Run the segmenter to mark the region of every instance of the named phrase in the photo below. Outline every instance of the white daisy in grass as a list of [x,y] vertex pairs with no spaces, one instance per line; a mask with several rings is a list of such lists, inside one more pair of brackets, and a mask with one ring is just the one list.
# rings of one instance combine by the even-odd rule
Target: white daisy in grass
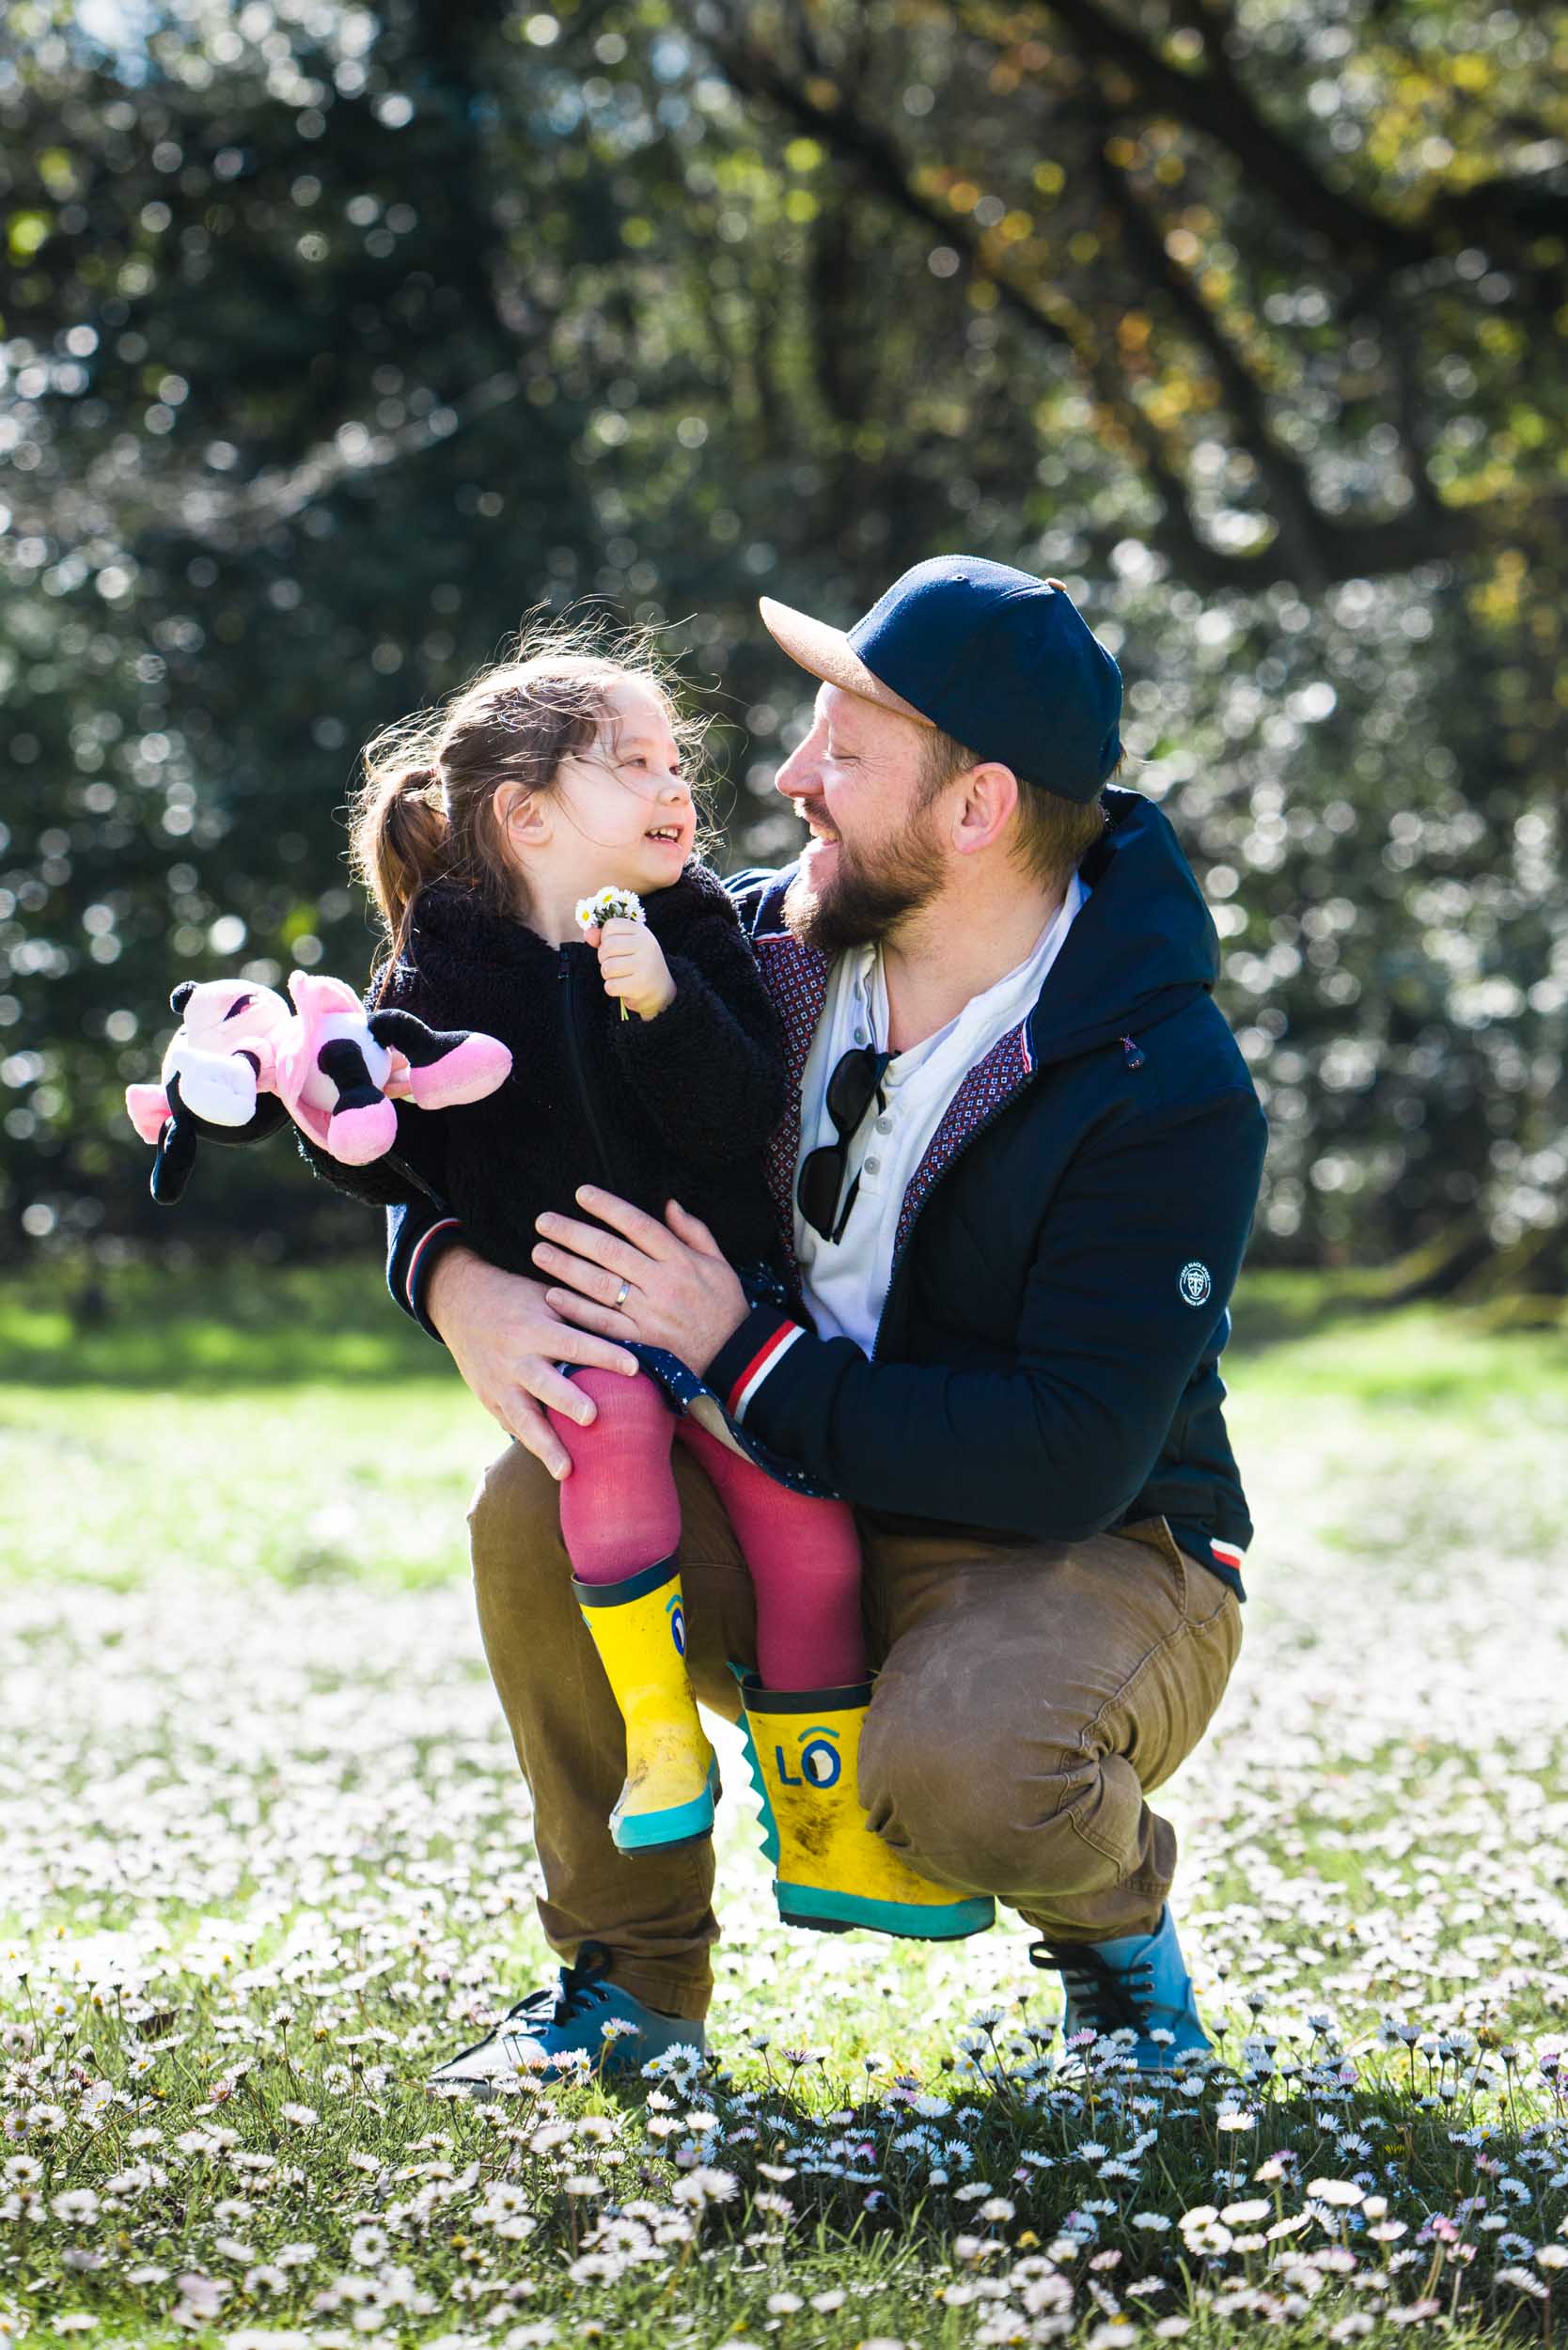
[[[979,2265],[978,2282],[1017,2272],[1027,2238],[1049,2250],[1074,2340],[1090,2340],[1110,2290],[1184,2313],[1197,2257],[1219,2306],[1191,2305],[1197,2334],[1269,2315],[1237,2293],[1312,2294],[1322,2341],[1356,2311],[1415,2331],[1440,2309],[1478,2331],[1515,2306],[1539,2326],[1543,2305],[1498,2271],[1568,2287],[1568,2170],[1560,2028],[1531,2050],[1521,2036],[1560,2009],[1561,1889],[1542,1861],[1563,1794],[1560,1631],[1568,1630],[1568,1544],[1506,1559],[1480,1592],[1446,1582],[1440,1607],[1379,1586],[1399,1671],[1345,1602],[1356,1574],[1307,1534],[1317,1501],[1280,1515],[1268,1639],[1189,1773],[1181,1898],[1203,2008],[1229,2068],[1182,2087],[1125,2074],[1114,2043],[1080,2086],[1025,2077],[1029,2033],[1050,2022],[1039,1984],[1022,2031],[1015,1938],[899,1955],[836,1944],[780,1989],[781,1942],[749,1824],[724,1853],[726,1953],[709,2057],[678,2063],[651,2101],[607,2111],[602,2090],[541,2079],[485,2108],[425,2103],[428,2070],[494,2023],[548,1964],[531,1923],[541,1882],[522,1785],[451,1576],[418,1589],[376,1581],[373,1643],[350,1544],[403,1554],[425,1505],[407,1486],[355,1480],[365,1529],[318,1492],[287,1516],[301,1472],[297,1396],[275,1420],[251,1397],[243,1439],[273,1461],[287,1583],[267,1565],[265,1512],[234,1516],[199,1583],[174,1559],[124,1590],[21,1585],[0,1591],[0,1654],[27,1778],[7,1796],[8,1900],[35,1921],[0,1986],[0,2237],[27,2235],[55,2280],[55,2314],[99,2314],[100,2339],[171,2334],[230,2280],[213,2331],[366,2339],[397,2326],[388,2266],[321,2309],[353,2233],[375,2225],[437,2311],[410,2325],[500,2343],[580,2258],[583,2323],[632,2334],[678,2262],[773,2271],[668,2339],[676,2350],[765,2329],[764,2297],[862,2281],[853,2249],[834,2271],[794,2262],[803,2242],[842,2246],[877,2171],[926,2317],[957,2225],[1015,2238]],[[962,2029],[995,2032],[983,2087],[939,2069]],[[736,2193],[674,2202],[676,2148],[690,2177],[721,2151]],[[975,2319],[995,2336],[1040,2315],[1018,2284]],[[431,1549],[446,1560],[462,1482],[456,1469],[431,1507]],[[927,2340],[915,2308],[870,2306],[848,2341],[882,2327]],[[83,2190],[100,2198],[98,2223],[55,2215],[50,2198]],[[1424,1458],[1409,1503],[1458,1496]],[[167,2216],[182,2205],[202,2215],[191,2240],[172,2249]],[[640,2243],[618,2235],[620,2193],[642,2210]],[[322,2248],[295,2264],[288,2240],[308,2223]],[[1433,1722],[1464,1718],[1464,1745],[1434,1744]],[[1066,2222],[1072,2186],[1089,2181],[1098,2201]],[[223,1403],[204,1390],[181,1446]],[[49,2311],[28,2309],[28,2342],[52,2339]],[[1186,2262],[1179,2214],[1206,2212]],[[888,2054],[871,2088],[866,2044]],[[1263,1478],[1297,1474],[1282,1449]]]

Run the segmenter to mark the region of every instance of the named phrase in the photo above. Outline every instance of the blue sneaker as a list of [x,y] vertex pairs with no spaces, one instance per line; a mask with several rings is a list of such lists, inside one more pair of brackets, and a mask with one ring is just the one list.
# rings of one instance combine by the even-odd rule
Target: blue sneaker
[[517,2004],[490,2034],[437,2069],[426,2084],[431,2091],[450,2090],[478,2100],[490,2099],[523,2074],[541,2082],[598,2079],[609,2087],[639,2081],[645,2063],[681,2048],[700,2057],[706,2043],[702,2023],[659,2013],[604,1977],[613,1955],[600,1944],[583,1944],[575,1966],[560,1968],[556,1987],[546,1986]]
[[1075,2036],[1089,2030],[1100,2038],[1129,2029],[1136,2035],[1129,2049],[1140,2072],[1170,2073],[1183,2061],[1214,2052],[1199,2016],[1169,1905],[1165,1906],[1153,1935],[1127,1936],[1097,1944],[1054,1945],[1044,1940],[1030,1948],[1031,1964],[1061,1972],[1065,1995],[1064,2037],[1070,2047]]

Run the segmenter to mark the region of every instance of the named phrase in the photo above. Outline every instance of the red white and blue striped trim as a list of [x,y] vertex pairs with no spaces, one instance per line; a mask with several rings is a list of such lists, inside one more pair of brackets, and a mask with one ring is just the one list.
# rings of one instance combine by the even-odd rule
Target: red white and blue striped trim
[[419,1317],[418,1282],[421,1266],[425,1262],[431,1243],[442,1234],[461,1229],[461,1220],[455,1216],[448,1216],[432,1224],[420,1237],[411,1253],[404,1277],[405,1294],[411,1309]]
[[731,1381],[726,1398],[726,1409],[739,1422],[744,1422],[746,1408],[769,1374],[793,1344],[806,1335],[801,1325],[788,1321],[778,1321],[760,1344],[754,1349]]
[[1232,1543],[1223,1542],[1211,1536],[1208,1546],[1217,1564],[1238,1574],[1242,1568],[1244,1554],[1240,1547]]

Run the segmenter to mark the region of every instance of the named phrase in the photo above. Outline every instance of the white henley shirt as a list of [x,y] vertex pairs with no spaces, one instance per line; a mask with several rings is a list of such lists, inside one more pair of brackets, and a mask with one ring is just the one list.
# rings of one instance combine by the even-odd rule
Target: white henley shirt
[[[820,1337],[846,1337],[870,1355],[890,1281],[896,1232],[904,1194],[963,1077],[1031,1011],[1088,891],[1074,873],[1061,905],[1025,961],[972,999],[947,1026],[892,1059],[883,1080],[884,1108],[873,1103],[850,1144],[842,1198],[858,1174],[859,1188],[840,1241],[828,1242],[794,1210],[794,1241],[806,1298]],[[887,1046],[889,1016],[882,949],[872,945],[839,955],[830,969],[825,1001],[802,1077],[801,1162],[812,1149],[838,1139],[824,1099],[828,1078],[843,1054],[858,1045]]]

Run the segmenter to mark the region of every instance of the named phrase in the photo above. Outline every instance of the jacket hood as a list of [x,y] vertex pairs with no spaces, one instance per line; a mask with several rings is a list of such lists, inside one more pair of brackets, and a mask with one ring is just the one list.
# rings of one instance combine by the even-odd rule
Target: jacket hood
[[[1218,938],[1200,889],[1168,821],[1153,802],[1133,791],[1107,787],[1103,795],[1108,818],[1105,835],[1083,861],[1082,878],[1090,894],[1075,918],[1029,1019],[1029,1050],[1036,1064],[1068,1058],[1167,1018],[1200,992],[1211,991],[1218,976]],[[753,931],[780,927],[784,897],[797,866],[776,871],[749,870],[731,877],[730,889],[753,901]]]
[[1080,873],[1090,894],[1074,919],[1029,1021],[1030,1049],[1037,1061],[1064,1059],[1163,1020],[1200,992],[1212,991],[1218,975],[1218,937],[1196,878],[1166,816],[1151,800],[1132,791],[1108,787],[1104,795],[1108,820],[1105,835],[1086,858]]

